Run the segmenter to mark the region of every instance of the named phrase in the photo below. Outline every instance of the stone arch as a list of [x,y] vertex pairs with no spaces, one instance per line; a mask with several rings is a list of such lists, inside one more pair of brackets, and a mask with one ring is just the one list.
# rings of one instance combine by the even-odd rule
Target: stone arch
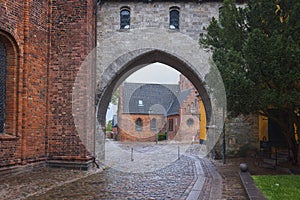
[[9,33],[5,31],[0,29],[0,40],[6,48],[6,55],[7,61],[6,65],[7,69],[6,86],[6,114],[5,129],[5,133],[10,135],[17,136],[18,130],[17,132],[18,114],[18,106],[20,105],[18,95],[19,86],[22,81],[19,71],[20,55],[20,51],[17,43],[13,36]]
[[152,63],[159,62],[170,66],[179,71],[191,81],[198,91],[203,101],[205,108],[206,112],[207,122],[209,123],[211,118],[212,112],[212,106],[211,102],[210,97],[205,86],[204,78],[194,66],[185,59],[180,56],[165,50],[162,50],[150,48],[145,48],[128,52],[119,57],[104,70],[98,83],[97,92],[96,91],[97,99],[97,117],[98,121],[103,128],[105,124],[105,119],[106,111],[114,89],[117,86],[127,78],[131,74],[141,68],[147,65]]

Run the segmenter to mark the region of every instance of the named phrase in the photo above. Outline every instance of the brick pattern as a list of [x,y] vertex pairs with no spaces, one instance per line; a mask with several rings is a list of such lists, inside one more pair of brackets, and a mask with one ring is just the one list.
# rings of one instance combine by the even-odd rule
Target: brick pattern
[[[52,8],[51,19],[51,42],[49,73],[49,94],[48,98],[49,112],[48,125],[49,159],[78,160],[88,160],[92,152],[88,152],[85,145],[90,135],[93,135],[94,131],[92,127],[87,127],[84,119],[95,115],[93,112],[93,104],[87,105],[87,93],[79,94],[77,110],[82,111],[77,117],[83,121],[78,125],[83,129],[77,129],[75,125],[72,108],[72,97],[73,87],[78,87],[82,86],[82,91],[90,91],[93,86],[93,67],[86,68],[86,77],[82,79],[74,86],[75,81],[84,61],[95,45],[94,18],[95,0],[82,1],[78,0],[70,1],[52,1],[51,10]],[[88,132],[79,133],[78,130]],[[81,133],[85,137],[79,137]]]
[[6,166],[40,160],[45,158],[45,154],[46,94],[48,39],[48,31],[47,27],[48,15],[48,1],[29,1],[15,2],[3,0],[0,4],[1,14],[0,21],[0,39],[5,45],[7,50],[8,64],[7,68],[8,72],[6,85],[7,89],[6,95],[7,99],[5,134],[0,135],[0,144],[1,148],[0,157],[0,166]]
[[[119,114],[118,122],[119,130],[119,136],[121,141],[133,141],[137,142],[148,141],[156,141],[156,134],[159,133],[163,133],[165,130],[165,124],[166,120],[164,116],[162,115],[146,115],[126,114]],[[150,130],[150,120],[154,118],[158,119],[157,120],[157,131],[154,131]],[[137,131],[135,128],[135,123],[138,118],[140,118],[141,119],[143,124],[142,131]]]
[[[47,155],[51,158],[57,156],[61,159],[85,159],[89,153],[82,143],[91,145],[94,133],[93,126],[86,125],[84,131],[88,131],[85,140],[81,141],[76,130],[72,114],[72,89],[75,78],[83,61],[95,45],[95,0],[81,1],[83,0],[63,1],[32,0],[18,1],[1,0],[0,5],[0,39],[7,49],[7,90],[6,94],[7,100],[5,134],[0,134],[0,167],[45,160]],[[93,82],[94,67],[90,67],[84,80],[85,85],[84,89],[94,87]],[[94,116],[93,111],[78,118],[81,119],[87,116]],[[83,109],[89,109],[95,105],[91,103]],[[92,62],[85,64],[91,66]],[[83,81],[79,81],[79,87]],[[88,97],[92,95],[90,90]]]

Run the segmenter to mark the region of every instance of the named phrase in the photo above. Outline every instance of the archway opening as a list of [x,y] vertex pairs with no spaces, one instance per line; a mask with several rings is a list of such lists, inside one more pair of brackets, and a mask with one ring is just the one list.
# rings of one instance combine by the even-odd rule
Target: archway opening
[[[128,115],[124,117],[120,117],[119,113],[115,113],[117,116],[117,123],[113,122],[111,124],[117,124],[117,135],[112,129],[112,133],[109,137],[119,141],[132,142],[147,142],[147,150],[155,148],[152,146],[162,141],[176,141],[203,144],[206,138],[206,123],[210,120],[211,106],[209,96],[206,90],[200,75],[190,64],[173,55],[157,50],[148,51],[129,60],[127,55],[119,58],[107,68],[104,71],[98,87],[98,105],[97,118],[100,123],[100,132],[105,130],[106,114],[106,109],[115,91],[119,91],[119,101],[118,109],[120,109]],[[168,66],[177,72],[176,90],[166,84],[160,84],[126,83],[125,80],[130,79],[130,75],[144,68],[150,64],[156,64]],[[145,152],[145,144],[141,150],[141,147],[131,143],[126,146],[121,148],[119,144],[113,147],[102,143],[105,147],[105,151],[112,163],[125,157],[131,151],[134,156],[144,160],[144,156],[138,157],[140,152]],[[184,147],[177,143],[174,145],[170,145],[163,148],[167,152],[172,152],[172,156],[163,159],[164,163],[174,161],[174,155],[178,160],[179,152],[177,156],[180,147],[182,152],[185,152]],[[164,95],[169,93],[174,96],[175,101],[171,102],[166,107],[163,103],[157,102],[160,97],[145,97],[145,93],[149,93],[149,89],[153,91],[160,91],[161,99],[169,99]],[[124,160],[118,166],[120,170],[131,170],[136,168]],[[205,132],[200,141],[200,107],[203,113],[205,124],[202,125]],[[151,166],[147,161],[143,161],[147,163],[145,168],[138,168],[138,170],[147,170],[147,166]],[[192,100],[183,98],[183,93],[187,96],[193,96]],[[172,105],[178,113],[170,113]],[[183,130],[192,134],[178,134],[178,132],[183,132]],[[167,153],[160,153],[160,155],[167,155]],[[162,73],[159,69],[156,73]],[[153,99],[157,101],[149,103]],[[131,52],[129,56],[135,54]],[[146,77],[151,75],[146,73]],[[176,103],[178,106],[178,111],[176,108]],[[193,130],[193,126],[198,128]],[[124,61],[128,58],[128,62]],[[130,129],[129,125],[132,125]]]
[[[113,139],[119,141],[137,141],[157,142],[163,140],[174,140],[178,141],[184,139],[194,143],[204,143],[206,139],[206,114],[202,99],[195,87],[186,77],[176,70],[169,66],[157,62],[144,67],[138,70],[131,75],[122,83],[115,88],[113,95],[106,114],[106,138]],[[139,125],[137,130],[137,122],[144,122],[143,126]],[[188,137],[187,131],[190,136]]]
[[107,67],[101,75],[101,78],[98,83],[97,94],[97,119],[101,127],[105,127],[106,117],[106,110],[108,106],[114,91],[117,86],[119,85],[134,72],[150,64],[158,62],[166,65],[170,66],[178,71],[186,77],[195,87],[195,88],[199,93],[203,102],[206,114],[206,120],[209,125],[211,120],[212,110],[212,106],[209,94],[206,88],[203,75],[199,73],[197,69],[182,58],[177,55],[173,55],[167,52],[158,50],[148,49],[144,49],[142,50],[137,50],[124,55],[116,59],[111,65]]

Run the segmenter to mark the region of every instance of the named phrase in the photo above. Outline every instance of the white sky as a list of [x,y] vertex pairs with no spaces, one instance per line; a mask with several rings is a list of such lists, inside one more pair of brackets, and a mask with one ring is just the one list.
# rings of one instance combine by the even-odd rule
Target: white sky
[[167,65],[160,63],[154,63],[147,66],[146,66],[135,72],[131,75],[125,80],[126,82],[147,83],[169,84],[178,84],[180,72]]
[[[130,75],[125,81],[128,82],[143,83],[147,83],[168,84],[178,84],[180,72],[167,65],[160,63],[154,63],[144,67]],[[117,107],[118,106],[114,106],[110,104],[110,109],[107,110],[106,121],[111,120],[114,113],[116,115]]]

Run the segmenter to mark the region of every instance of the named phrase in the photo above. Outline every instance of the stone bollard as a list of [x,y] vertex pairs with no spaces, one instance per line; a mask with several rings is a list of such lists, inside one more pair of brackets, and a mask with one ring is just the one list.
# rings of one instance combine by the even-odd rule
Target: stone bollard
[[248,171],[248,167],[246,163],[242,163],[241,162],[240,167],[241,172],[247,172]]

